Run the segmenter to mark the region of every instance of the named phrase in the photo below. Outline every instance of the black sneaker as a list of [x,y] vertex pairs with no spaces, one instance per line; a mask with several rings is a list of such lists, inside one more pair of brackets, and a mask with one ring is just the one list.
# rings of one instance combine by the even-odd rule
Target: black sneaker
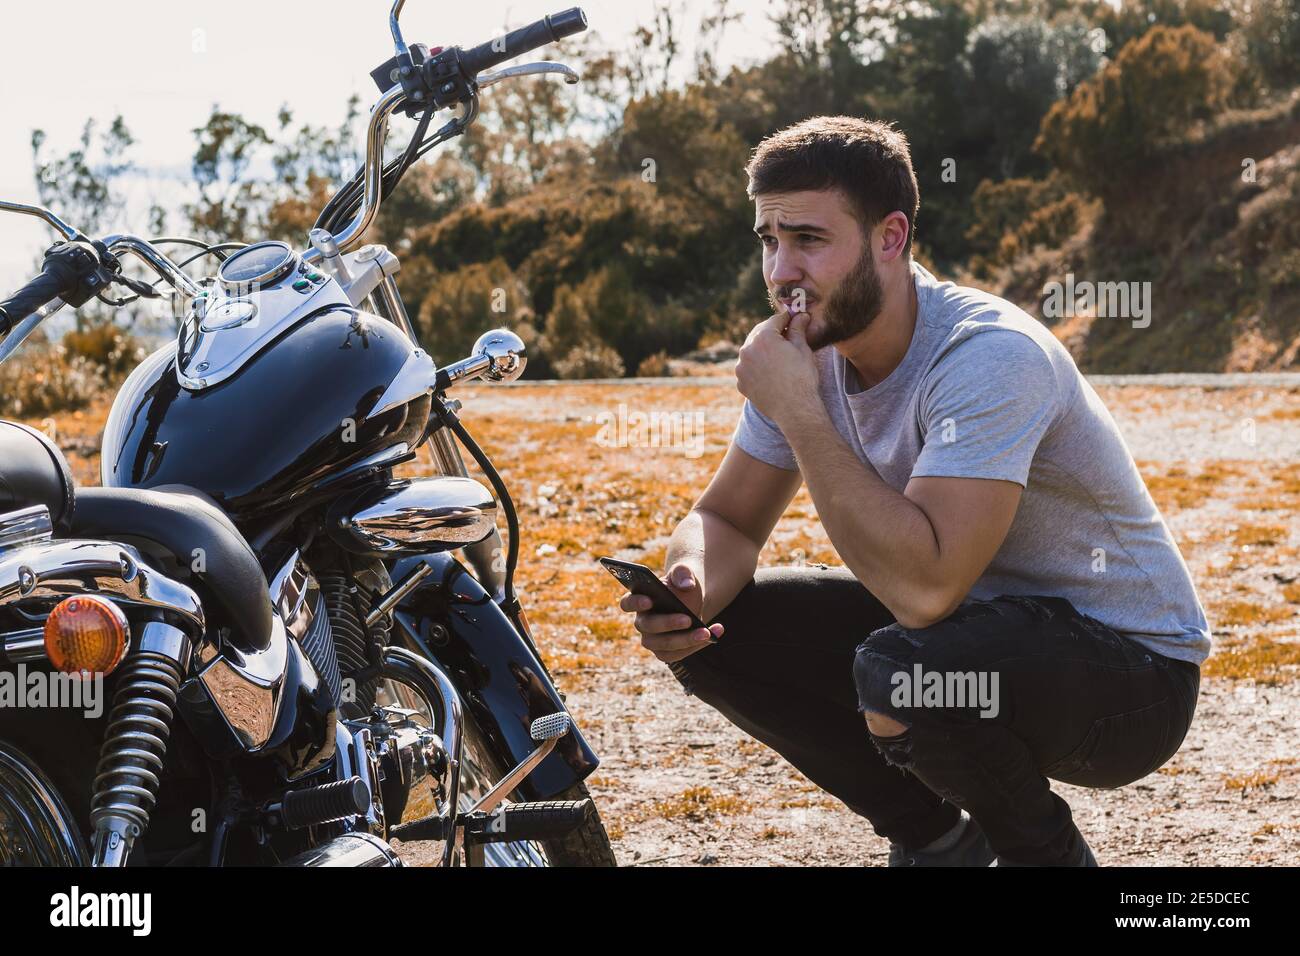
[[965,825],[961,835],[953,846],[945,850],[933,851],[914,849],[891,841],[888,867],[920,866],[929,867],[985,867],[995,860],[995,855],[978,823],[963,810],[960,816]]

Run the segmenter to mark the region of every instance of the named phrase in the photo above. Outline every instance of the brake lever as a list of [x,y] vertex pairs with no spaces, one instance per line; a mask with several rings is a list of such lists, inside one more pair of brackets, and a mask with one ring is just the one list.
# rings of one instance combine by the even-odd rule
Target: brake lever
[[507,67],[493,73],[481,74],[477,81],[477,87],[483,89],[503,80],[525,75],[542,74],[559,74],[564,76],[566,83],[570,85],[579,83],[582,77],[568,65],[552,61],[538,61],[530,63]]

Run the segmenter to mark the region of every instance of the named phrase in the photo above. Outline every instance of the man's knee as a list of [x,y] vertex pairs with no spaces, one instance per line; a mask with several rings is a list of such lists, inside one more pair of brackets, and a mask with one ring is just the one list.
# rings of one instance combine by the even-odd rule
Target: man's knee
[[876,631],[858,647],[854,663],[854,677],[859,699],[859,709],[866,715],[879,715],[881,720],[868,719],[873,734],[899,732],[896,727],[910,728],[916,724],[962,720],[972,716],[993,717],[1000,711],[999,675],[989,669],[988,655],[964,631],[965,620],[957,613],[926,628],[911,629],[896,623]]
[[[882,631],[877,631],[859,646],[855,654],[853,673],[859,701],[859,709],[864,716],[867,727],[878,749],[889,759],[891,755],[889,747],[881,747],[885,740],[902,736],[907,732],[911,724],[896,705],[896,698],[893,692],[896,684],[896,675],[906,670],[907,664],[885,640],[874,640]],[[898,764],[902,760],[890,760]]]
[[854,658],[853,675],[859,701],[859,710],[866,715],[873,715],[899,723],[900,713],[895,692],[899,674],[906,674],[911,667],[912,655],[906,645],[900,646],[897,641],[899,625],[891,625],[875,632],[858,646]]

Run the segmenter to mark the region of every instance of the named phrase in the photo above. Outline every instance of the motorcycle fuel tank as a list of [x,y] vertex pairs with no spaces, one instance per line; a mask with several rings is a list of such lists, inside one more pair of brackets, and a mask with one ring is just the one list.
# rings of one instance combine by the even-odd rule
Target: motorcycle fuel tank
[[199,489],[212,497],[236,520],[262,514],[292,500],[348,466],[389,450],[405,451],[415,447],[427,426],[431,400],[426,392],[371,416],[376,404],[417,347],[398,327],[376,316],[334,302],[298,320],[218,383],[200,387],[177,373],[177,345],[170,345],[152,354],[131,374],[117,395],[105,427],[100,477],[104,486],[145,488],[177,483]]

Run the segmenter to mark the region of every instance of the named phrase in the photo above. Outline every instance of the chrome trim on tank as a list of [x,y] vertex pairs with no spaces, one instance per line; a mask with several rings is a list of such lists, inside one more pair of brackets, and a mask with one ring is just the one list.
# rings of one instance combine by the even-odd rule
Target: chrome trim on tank
[[368,418],[374,418],[392,409],[406,404],[431,392],[435,383],[437,368],[431,356],[421,348],[415,348],[406,359],[397,373],[371,409],[367,413]]
[[262,286],[254,284],[239,293],[211,291],[204,308],[203,315],[210,316],[236,306],[253,306],[252,316],[235,324],[204,325],[196,310],[192,310],[181,323],[178,331],[176,377],[182,388],[198,391],[229,379],[289,328],[311,314],[331,306],[351,306],[348,297],[334,279],[302,264],[280,273],[270,284]]

